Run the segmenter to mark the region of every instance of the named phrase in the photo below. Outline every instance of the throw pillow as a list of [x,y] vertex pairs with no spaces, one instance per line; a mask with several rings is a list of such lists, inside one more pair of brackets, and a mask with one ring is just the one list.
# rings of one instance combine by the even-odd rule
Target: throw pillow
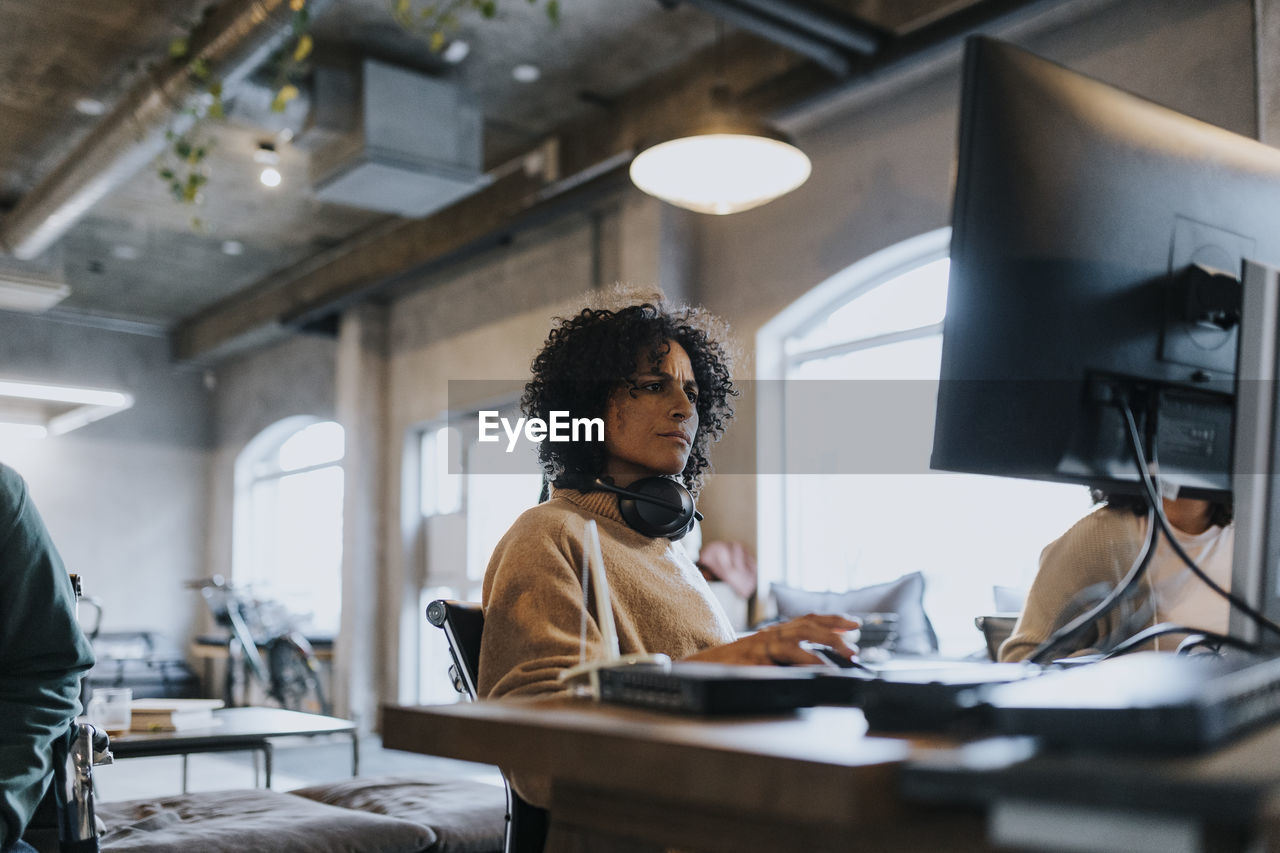
[[807,590],[776,583],[771,584],[780,619],[796,618],[811,613],[839,613],[855,617],[860,614],[889,612],[898,614],[896,651],[914,654],[932,654],[938,651],[937,636],[923,606],[924,576],[919,572],[913,572],[889,582],[841,592],[827,592]]

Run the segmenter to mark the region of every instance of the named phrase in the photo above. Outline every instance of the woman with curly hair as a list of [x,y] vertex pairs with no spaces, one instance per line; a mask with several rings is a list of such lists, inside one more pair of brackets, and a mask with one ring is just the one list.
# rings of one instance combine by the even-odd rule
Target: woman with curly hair
[[[482,696],[543,695],[567,691],[558,674],[580,662],[580,633],[583,616],[582,563],[586,522],[596,521],[612,594],[613,611],[622,653],[662,653],[674,658],[753,664],[825,663],[800,644],[806,641],[830,647],[848,659],[855,653],[844,636],[858,624],[841,616],[806,616],[736,640],[729,621],[692,561],[676,542],[691,523],[692,503],[710,466],[709,445],[722,435],[733,414],[730,359],[716,336],[719,323],[700,309],[646,303],[615,310],[585,310],[558,323],[535,360],[521,403],[526,416],[549,421],[553,412],[604,420],[603,440],[541,441],[539,457],[552,488],[549,499],[522,514],[496,548],[483,579],[485,626],[479,670],[479,691]],[[588,607],[587,659],[600,657],[601,633]],[[642,518],[644,507],[664,509],[653,502],[669,504],[665,519]],[[656,497],[636,500],[615,493],[617,489]]]

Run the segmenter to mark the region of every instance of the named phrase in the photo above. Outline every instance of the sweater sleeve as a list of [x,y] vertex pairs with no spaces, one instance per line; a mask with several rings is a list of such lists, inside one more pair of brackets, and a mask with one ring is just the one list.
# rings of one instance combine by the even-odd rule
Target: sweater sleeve
[[[1130,512],[1103,507],[1082,519],[1058,539],[1046,546],[1041,555],[1039,570],[1030,590],[1026,604],[1009,638],[1000,646],[1000,661],[1017,661],[1025,659],[1058,628],[1101,600],[1128,571],[1140,547],[1141,521]],[[1122,611],[1114,611],[1089,631],[1069,654],[1074,655],[1092,653],[1100,640],[1118,630]]]
[[[521,519],[497,546],[486,573],[483,595],[485,622],[480,655],[479,694],[489,698],[513,695],[551,695],[570,691],[558,677],[560,672],[579,663],[582,610],[582,591],[573,553],[582,543],[567,530],[564,522],[547,527]],[[594,657],[601,640],[594,617],[588,619],[587,633],[588,655]]]
[[74,594],[70,579],[21,478],[9,468],[0,467],[0,695],[0,850],[6,847],[22,834],[47,786],[53,770],[51,750],[55,740],[64,735],[80,708],[78,697],[81,674],[93,664],[93,654],[76,620]]

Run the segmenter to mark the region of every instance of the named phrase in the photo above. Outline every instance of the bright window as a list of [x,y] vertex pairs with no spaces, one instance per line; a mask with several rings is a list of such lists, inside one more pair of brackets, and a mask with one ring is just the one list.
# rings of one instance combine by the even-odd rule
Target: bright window
[[339,423],[305,418],[289,418],[266,429],[247,445],[236,462],[236,482],[233,581],[261,597],[277,600],[299,618],[299,623],[308,634],[333,635],[340,629],[344,434]]
[[[537,504],[541,487],[539,462],[526,441],[517,445],[523,450],[508,454],[503,443],[480,444],[478,414],[452,416],[447,424],[434,424],[421,432],[419,451],[421,529],[425,584],[421,594],[420,611],[433,599],[447,597],[478,601],[484,573],[495,546],[520,514]],[[456,695],[446,676],[450,660],[442,631],[426,626],[421,642],[418,702],[429,703],[448,701]],[[513,421],[521,415],[514,403],[500,410],[499,415]]]
[[[787,446],[798,431],[793,406],[761,410],[761,441],[771,443],[767,453],[781,454],[783,477],[761,476],[760,525],[761,567],[768,578],[810,589],[842,590],[884,582],[917,570],[926,575],[926,609],[937,631],[944,655],[965,655],[983,646],[973,617],[994,610],[993,585],[1027,588],[1035,574],[1041,549],[1089,510],[1088,492],[1080,486],[927,471],[932,442],[932,401],[939,373],[949,262],[947,258],[948,233],[929,234],[868,258],[829,280],[764,328],[759,338],[762,380],[780,380],[788,401],[836,388],[864,399],[893,402],[926,394],[922,423],[893,435],[893,455],[909,462],[894,471],[861,472],[853,465],[833,473],[814,473],[813,466],[787,467],[790,460],[813,457],[813,447]],[[855,437],[854,414],[841,421]],[[845,382],[840,386],[799,384]]]

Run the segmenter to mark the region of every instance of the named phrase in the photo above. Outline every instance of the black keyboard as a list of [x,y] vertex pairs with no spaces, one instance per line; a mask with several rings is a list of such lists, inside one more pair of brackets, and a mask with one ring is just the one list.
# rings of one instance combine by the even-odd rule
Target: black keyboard
[[1192,752],[1215,746],[1238,734],[1280,716],[1280,659],[1262,660],[1250,657],[1188,656],[1143,652],[1048,674],[1035,680],[989,688],[982,693],[982,706],[994,733],[1037,735],[1050,744],[1072,747],[1114,748],[1137,751]]
[[599,674],[602,701],[701,715],[767,713],[817,705],[850,705],[862,707],[872,728],[886,730],[933,730],[945,728],[968,713],[969,706],[958,703],[959,698],[981,687],[1039,674],[1041,668],[1024,665],[968,662],[928,662],[908,659],[880,666],[862,668],[745,666],[696,662],[675,662],[668,667],[635,665],[602,669]]
[[857,682],[869,678],[859,670],[829,670],[819,667],[742,666],[699,662],[676,662],[667,667],[652,665],[633,665],[602,669],[598,672],[601,701],[700,715],[723,715],[779,712],[822,704],[852,704],[855,699]]

